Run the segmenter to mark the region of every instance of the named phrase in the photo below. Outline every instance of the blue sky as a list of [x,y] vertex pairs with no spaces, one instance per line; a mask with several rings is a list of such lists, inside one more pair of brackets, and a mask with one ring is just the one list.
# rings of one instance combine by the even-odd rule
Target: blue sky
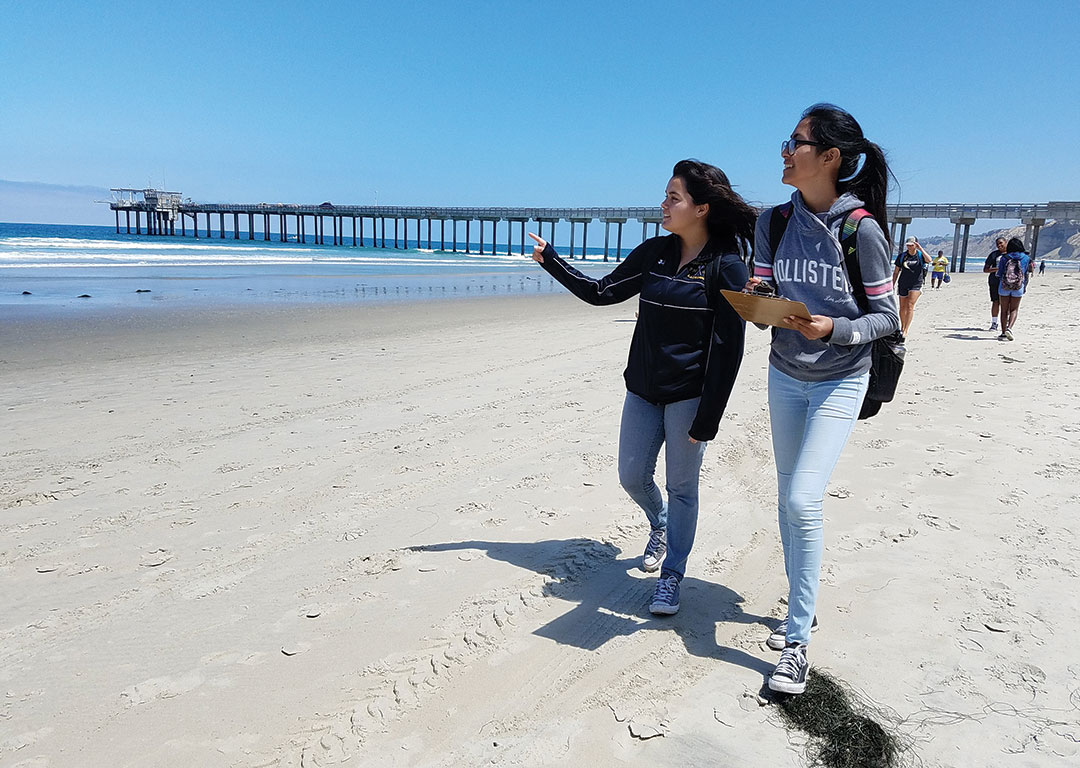
[[778,146],[810,103],[829,100],[849,109],[889,155],[903,201],[1040,201],[1080,198],[1080,58],[1075,52],[1080,3],[1068,1],[852,3],[788,2],[339,2],[301,3],[17,2],[0,0],[1,179],[99,187],[162,184],[201,201],[268,201],[456,205],[658,205],[673,162],[689,155],[722,166],[746,198],[769,203],[785,199]]

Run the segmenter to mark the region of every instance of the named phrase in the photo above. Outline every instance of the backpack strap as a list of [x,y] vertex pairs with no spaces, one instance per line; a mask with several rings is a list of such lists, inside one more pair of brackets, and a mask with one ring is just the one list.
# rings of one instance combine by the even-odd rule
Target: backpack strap
[[857,305],[864,314],[869,313],[869,304],[861,276],[861,269],[857,255],[857,232],[860,221],[873,215],[863,208],[858,208],[847,213],[842,223],[840,231],[840,244],[849,279]]
[[771,209],[769,225],[769,231],[770,245],[774,258],[780,243],[789,223],[793,207],[791,201],[777,206]]
[[709,307],[714,310],[722,306],[720,290],[722,285],[721,270],[721,255],[717,254],[705,265],[704,286]]

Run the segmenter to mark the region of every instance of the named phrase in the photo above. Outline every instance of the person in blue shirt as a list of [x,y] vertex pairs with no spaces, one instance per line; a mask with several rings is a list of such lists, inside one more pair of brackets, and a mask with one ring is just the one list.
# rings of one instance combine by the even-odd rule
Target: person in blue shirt
[[1010,341],[1014,339],[1013,328],[1015,324],[1021,299],[1025,292],[1027,276],[1031,263],[1031,257],[1026,253],[1023,243],[1019,238],[1014,237],[1008,240],[1005,255],[998,261],[997,274],[999,281],[999,290],[1002,334],[997,339]]

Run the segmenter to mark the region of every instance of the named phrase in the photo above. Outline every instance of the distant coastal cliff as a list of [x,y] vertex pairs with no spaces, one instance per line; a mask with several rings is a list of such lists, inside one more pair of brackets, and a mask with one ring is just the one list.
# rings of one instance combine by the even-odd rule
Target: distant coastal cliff
[[[1070,222],[1049,221],[1039,232],[1037,258],[1042,259],[1080,259],[1080,225]],[[971,233],[968,245],[967,257],[970,264],[973,259],[983,260],[994,249],[997,238],[1003,236],[1007,238],[1014,237],[1024,238],[1025,226],[1021,224],[1010,228],[993,230],[980,234]],[[946,256],[952,256],[952,235],[941,237],[920,238],[923,244],[933,252],[940,250],[944,251]]]

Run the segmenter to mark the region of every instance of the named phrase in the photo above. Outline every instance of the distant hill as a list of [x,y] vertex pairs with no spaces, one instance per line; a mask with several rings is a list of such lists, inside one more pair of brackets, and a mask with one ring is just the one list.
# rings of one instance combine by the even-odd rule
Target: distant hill
[[0,180],[0,222],[19,223],[96,225],[109,225],[115,221],[108,205],[94,202],[100,200],[109,200],[111,195],[109,189],[90,186],[70,186],[31,182]]
[[[1040,259],[1080,259],[1080,226],[1074,223],[1051,220],[1040,229],[1036,257]],[[973,233],[969,236],[967,254],[968,264],[974,259],[982,262],[990,252],[996,248],[995,242],[999,236],[1024,238],[1025,226],[1021,224],[1010,228],[993,230],[980,234]],[[929,237],[919,239],[932,253],[941,250],[951,258],[953,243],[952,235],[941,237]]]

